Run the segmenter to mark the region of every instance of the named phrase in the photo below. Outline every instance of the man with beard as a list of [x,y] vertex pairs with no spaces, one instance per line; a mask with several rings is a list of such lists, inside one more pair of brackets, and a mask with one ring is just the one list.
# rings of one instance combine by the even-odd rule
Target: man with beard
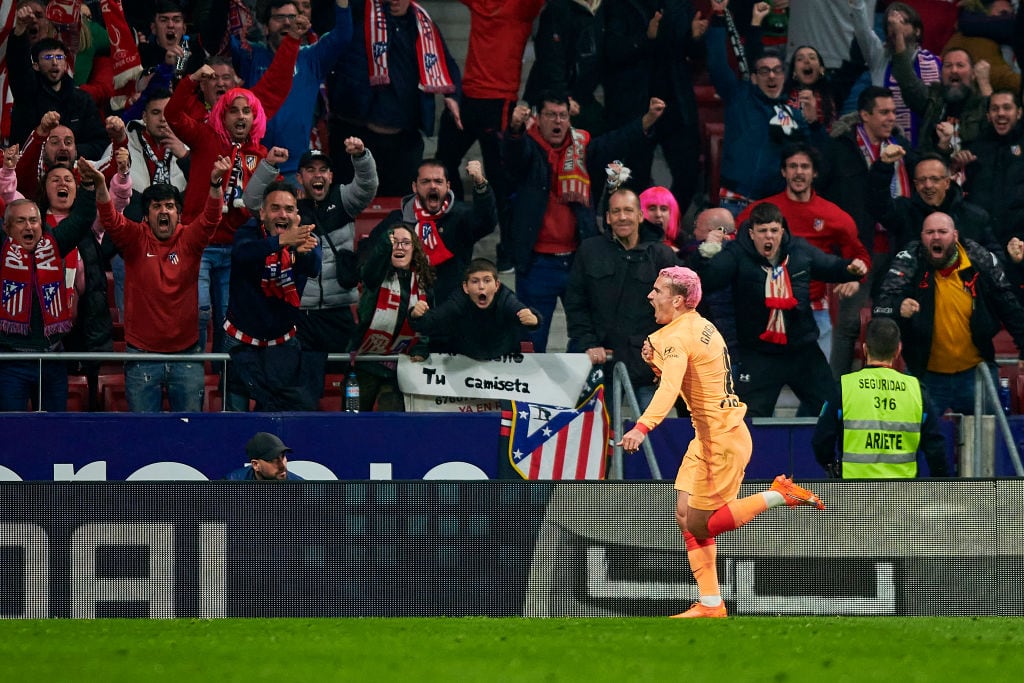
[[[521,303],[509,289],[501,285],[496,264],[486,259],[474,259],[466,270],[461,292],[457,292],[433,310],[425,299],[418,301],[409,313],[412,329],[430,338],[429,351],[460,354],[479,360],[492,360],[507,354],[520,353],[520,342],[525,338],[525,332],[536,328],[540,320],[538,312]],[[451,338],[443,348],[434,338]]]
[[610,351],[614,361],[625,362],[641,410],[646,408],[655,392],[654,375],[640,357],[640,350],[647,336],[657,328],[652,311],[636,303],[649,291],[661,269],[678,264],[673,250],[663,243],[663,230],[642,218],[639,197],[629,189],[618,189],[609,197],[605,220],[608,227],[607,233],[583,240],[574,260],[566,292],[565,306],[570,352],[586,352],[594,366],[605,366],[606,379],[611,377]]
[[[219,157],[212,168],[204,213],[188,224],[179,223],[182,201],[179,189],[168,183],[151,183],[142,194],[142,209],[146,217],[144,222],[132,221],[116,211],[102,182],[102,176],[88,164],[83,164],[82,175],[97,183],[97,205],[102,225],[123,256],[125,264],[125,339],[128,351],[171,354],[190,353],[198,351],[198,272],[203,251],[220,220],[223,198],[219,183],[231,167],[229,158]],[[160,412],[165,388],[171,412],[201,412],[204,387],[204,365],[202,361],[188,362],[141,361],[125,363],[125,389],[129,408],[134,412]]]
[[[736,364],[737,394],[748,407],[748,417],[772,417],[781,388],[787,384],[802,403],[797,416],[817,416],[824,401],[832,397],[834,383],[827,360],[817,344],[818,330],[810,306],[810,281],[852,282],[866,274],[868,268],[860,258],[846,259],[823,252],[789,233],[786,221],[778,207],[766,201],[755,206],[747,223],[739,229],[736,240],[725,244],[717,254],[707,257],[699,251],[691,260],[700,274],[703,287],[709,291],[732,286],[741,359]],[[723,232],[712,230],[705,242],[722,242]]]
[[901,146],[893,144],[885,147],[879,155],[879,163],[873,164],[866,201],[868,210],[888,232],[892,251],[899,251],[919,233],[925,217],[934,212],[942,212],[951,216],[960,233],[1001,257],[1005,257],[1005,244],[999,244],[993,234],[990,216],[983,208],[964,199],[963,192],[951,177],[948,161],[939,154],[931,153],[923,155],[913,169],[914,193],[909,197],[892,197],[890,189],[893,180],[894,164],[907,153]]
[[437,301],[444,301],[455,292],[459,291],[465,269],[471,260],[474,244],[493,231],[497,223],[496,196],[484,175],[481,162],[476,160],[467,163],[466,172],[474,184],[472,204],[456,199],[451,189],[445,165],[437,159],[424,159],[420,162],[412,188],[412,193],[404,198],[401,209],[393,211],[374,228],[367,243],[371,245],[379,241],[379,235],[387,232],[399,224],[412,224],[436,275],[434,290]]
[[720,591],[716,566],[716,535],[738,529],[771,508],[811,506],[824,511],[825,505],[815,494],[782,475],[777,476],[768,490],[741,498],[737,497],[752,450],[751,436],[745,422],[746,406],[734,392],[729,359],[724,340],[713,325],[695,310],[702,296],[701,282],[692,270],[677,266],[661,270],[647,298],[660,328],[652,333],[642,349],[643,358],[661,379],[653,400],[633,428],[624,434],[620,444],[629,454],[637,451],[649,432],[662,423],[677,399],[682,397],[689,409],[695,436],[687,448],[673,483],[678,496],[674,517],[683,535],[689,563],[698,587],[699,601],[675,618],[727,618],[727,609]]
[[[331,159],[320,150],[309,150],[300,158],[298,178],[306,196],[298,202],[301,223],[314,225],[314,234],[320,239],[323,259],[319,275],[308,280],[301,299],[298,333],[303,352],[304,374],[310,383],[309,390],[318,398],[322,392],[328,353],[348,352],[356,324],[352,308],[359,300],[359,271],[355,251],[355,217],[367,207],[374,198],[377,187],[376,165],[373,156],[359,138],[350,138],[345,145],[356,171],[354,182],[347,184],[334,184]],[[264,189],[278,177],[280,164],[289,153],[282,148],[272,147],[247,185],[244,194],[246,207],[258,212]]]
[[985,98],[978,92],[975,74],[975,65],[971,55],[962,49],[954,48],[942,53],[941,82],[926,85],[914,71],[911,52],[907,49],[894,51],[892,61],[892,72],[898,83],[904,99],[911,110],[921,116],[921,126],[919,130],[919,149],[923,152],[941,151],[947,154],[954,153],[980,136],[985,119]]
[[952,156],[954,161],[965,169],[966,179],[963,189],[973,202],[986,208],[991,215],[999,244],[1005,245],[1015,235],[1020,236],[1024,229],[1024,127],[1021,123],[1022,113],[1021,102],[1017,93],[1005,89],[993,93],[989,100],[987,116],[990,125],[985,128],[980,138]]
[[278,181],[266,187],[258,221],[251,220],[236,231],[232,250],[230,302],[224,327],[228,337],[228,351],[231,357],[228,375],[227,406],[231,411],[248,412],[250,399],[255,401],[256,411],[314,410],[316,399],[305,388],[301,366],[301,346],[296,337],[299,304],[307,279],[319,274],[322,259],[320,245],[311,225],[300,225],[297,191],[290,183]]
[[68,71],[68,56],[64,44],[54,38],[45,38],[36,42],[29,48],[27,38],[17,33],[17,26],[9,41],[7,56],[10,86],[14,101],[11,116],[11,139],[20,142],[28,138],[46,112],[59,112],[61,123],[73,131],[80,155],[92,159],[99,159],[110,141],[104,128],[104,121],[91,96],[77,86]]
[[[786,190],[763,200],[778,206],[787,222],[791,234],[804,239],[825,253],[839,254],[848,259],[858,258],[870,269],[871,260],[867,250],[858,238],[857,229],[852,217],[836,205],[818,195],[813,186],[820,160],[817,150],[802,144],[795,144],[784,149],[781,159],[781,173],[786,183]],[[819,329],[818,345],[827,358],[830,354],[832,342],[832,327],[829,309],[829,296],[824,282],[811,281],[810,304]],[[855,281],[836,285],[835,294],[841,298],[854,296],[861,285]],[[750,206],[736,218],[740,224],[747,219],[751,211]]]
[[[0,352],[36,352],[61,351],[61,339],[72,327],[71,303],[67,287],[63,256],[81,242],[90,229],[96,214],[94,187],[87,182],[81,188],[69,215],[53,229],[46,225],[35,202],[21,198],[7,204],[4,219],[4,235],[0,243],[0,289],[5,294],[0,309]],[[42,396],[42,402],[37,409],[53,412],[66,410],[67,400],[67,372],[64,363],[43,363],[41,367],[36,361],[6,361],[0,364],[0,411],[23,411]]]
[[[1024,359],[1024,309],[1018,301],[1000,264],[993,254],[971,239],[961,239],[953,220],[947,213],[935,212],[924,219],[919,241],[910,242],[895,258],[883,282],[873,311],[874,315],[894,318],[900,325],[907,370],[924,383],[939,414],[948,408],[959,413],[974,413],[975,367],[985,361],[997,382],[998,368],[994,361],[993,337],[1005,326]],[[1017,367],[1024,370],[1024,360],[1020,360]]]
[[232,471],[224,479],[229,480],[246,480],[267,481],[294,480],[303,481],[302,477],[288,470],[288,458],[294,450],[285,445],[277,435],[266,432],[258,432],[246,443],[246,455],[249,460],[249,465]]
[[803,113],[787,104],[788,94],[784,92],[786,70],[783,55],[773,48],[766,48],[754,63],[749,82],[739,78],[729,65],[726,53],[726,25],[722,14],[728,5],[728,0],[714,0],[712,4],[715,13],[707,30],[708,67],[712,82],[725,107],[725,133],[721,174],[719,205],[737,215],[751,202],[782,191],[785,185],[776,170],[782,147],[791,142],[809,142],[821,148],[827,140],[826,129],[815,122],[809,125]]

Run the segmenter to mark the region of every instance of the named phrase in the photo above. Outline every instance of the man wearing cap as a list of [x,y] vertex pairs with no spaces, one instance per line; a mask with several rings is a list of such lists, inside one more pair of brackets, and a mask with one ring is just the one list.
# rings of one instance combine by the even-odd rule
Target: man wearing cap
[[[334,183],[331,160],[322,150],[307,150],[299,159],[297,179],[304,190],[304,196],[297,204],[301,225],[314,225],[313,230],[321,245],[322,259],[320,274],[308,280],[300,302],[297,329],[303,352],[303,375],[308,379],[311,396],[319,397],[322,393],[327,353],[346,353],[356,324],[351,307],[358,302],[359,269],[355,254],[355,217],[367,207],[376,195],[378,182],[375,159],[360,138],[350,137],[344,143],[355,171],[354,180],[349,184]],[[275,180],[280,170],[279,160],[289,154],[284,148],[273,147],[256,170],[244,193],[244,201],[251,212],[259,209],[265,187]]]
[[251,465],[241,467],[229,473],[224,479],[229,480],[289,480],[302,481],[303,477],[288,471],[287,465],[288,457],[293,451],[282,442],[280,438],[273,434],[266,432],[258,432],[246,443],[246,453]]

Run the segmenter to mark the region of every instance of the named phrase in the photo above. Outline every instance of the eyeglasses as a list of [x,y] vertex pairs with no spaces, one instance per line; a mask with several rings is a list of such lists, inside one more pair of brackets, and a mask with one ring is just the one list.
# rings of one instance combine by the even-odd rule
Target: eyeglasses
[[65,60],[66,56],[63,54],[45,54],[39,56],[39,59],[46,61],[55,61],[60,62]]
[[285,14],[280,13],[276,14],[271,14],[269,19],[281,22],[294,22],[298,15],[296,14]]
[[948,180],[948,176],[924,176],[926,177],[915,178],[914,180],[915,184],[923,185],[924,184],[937,184],[945,180]]
[[567,112],[544,112],[540,115],[546,119],[556,121],[566,121],[570,118]]
[[413,242],[410,240],[397,240],[392,243],[394,247],[408,248],[412,246]]
[[768,76],[769,74],[780,75],[784,73],[785,69],[782,65],[774,67],[768,67],[764,66],[756,68],[755,73],[760,76]]

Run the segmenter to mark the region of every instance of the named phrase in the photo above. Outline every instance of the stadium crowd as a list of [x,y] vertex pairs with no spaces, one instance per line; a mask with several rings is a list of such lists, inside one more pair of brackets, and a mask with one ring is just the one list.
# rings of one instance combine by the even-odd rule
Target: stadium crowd
[[[126,362],[120,384],[132,411],[199,410],[217,393],[232,410],[314,408],[339,372],[326,353],[424,355],[465,345],[467,319],[495,325],[493,338],[473,343],[477,355],[515,353],[524,342],[543,353],[557,301],[565,303],[570,349],[588,352],[594,365],[638,351],[658,323],[644,298],[663,267],[688,266],[699,274],[709,295],[699,309],[727,338],[738,397],[770,416],[782,385],[791,385],[801,400],[800,414],[815,415],[861,358],[862,328],[873,314],[899,322],[909,369],[936,396],[965,397],[972,368],[1009,352],[1024,359],[1024,140],[1019,62],[1024,61],[1024,13],[1008,0],[770,0],[460,0],[471,13],[465,64],[457,64],[427,2],[404,0],[156,0],[148,4],[68,0],[0,2],[3,162],[0,191],[4,223],[0,352],[115,351],[180,354],[229,352],[228,372],[186,360]],[[81,409],[103,409],[101,382],[111,364],[0,360],[0,411],[63,410],[76,377],[88,388]],[[357,363],[363,409],[401,410],[392,363]],[[473,260],[475,244],[496,230],[501,234],[494,265]],[[659,146],[672,181],[652,189],[652,166]],[[688,218],[710,207],[728,210],[735,222],[705,213],[701,230]],[[374,200],[394,210],[365,225]],[[533,64],[521,84],[523,54],[532,38]],[[423,158],[438,121],[436,158]],[[475,142],[482,160],[462,161]],[[633,381],[652,381],[640,362]]]

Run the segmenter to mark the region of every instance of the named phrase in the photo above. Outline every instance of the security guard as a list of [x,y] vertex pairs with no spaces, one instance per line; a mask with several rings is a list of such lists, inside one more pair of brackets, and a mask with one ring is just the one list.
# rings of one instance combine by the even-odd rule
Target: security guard
[[[923,388],[915,378],[892,369],[902,347],[898,325],[890,318],[874,318],[867,326],[864,346],[865,366],[862,370],[844,375],[840,381],[838,404],[826,403],[818,419],[812,443],[816,459],[833,476],[848,479],[889,478],[913,478],[918,475],[917,454],[919,448],[924,453],[931,476],[948,476],[944,439],[939,429],[938,419]],[[836,443],[842,444],[837,463]]]

